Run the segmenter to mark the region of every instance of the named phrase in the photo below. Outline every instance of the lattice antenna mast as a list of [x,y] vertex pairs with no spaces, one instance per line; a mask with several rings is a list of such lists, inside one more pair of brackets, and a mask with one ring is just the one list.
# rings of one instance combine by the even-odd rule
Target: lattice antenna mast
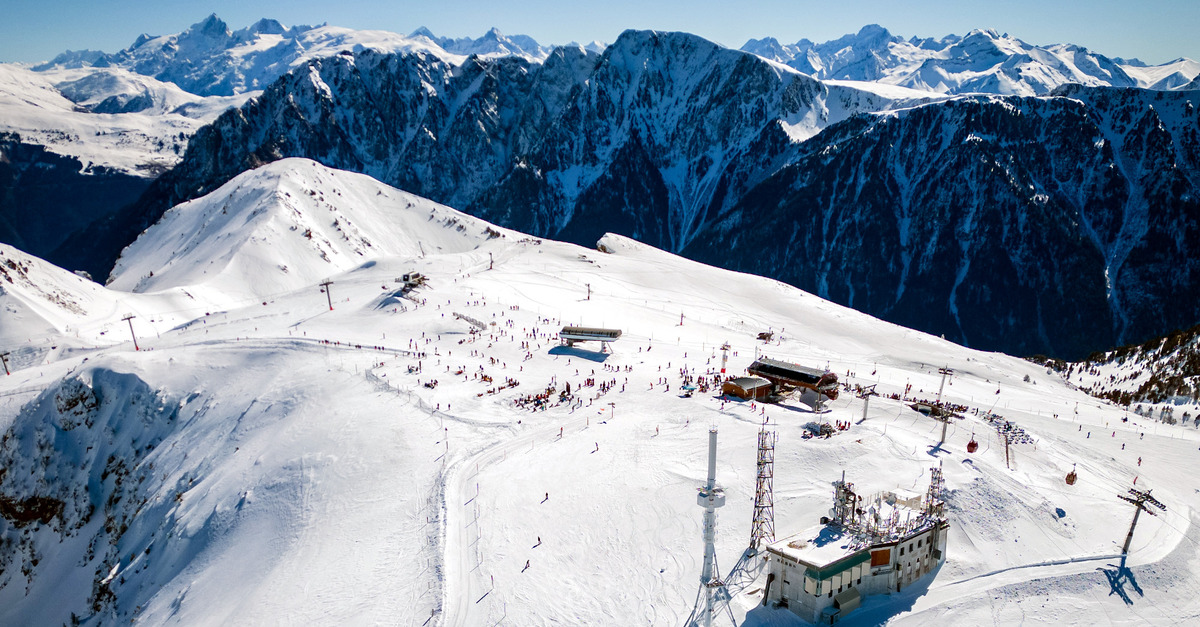
[[758,442],[756,491],[749,548],[756,553],[764,539],[768,543],[774,540],[773,479],[773,468],[776,434],[774,430],[769,428],[768,422],[764,421],[759,434]]
[[943,499],[944,489],[944,479],[941,467],[936,467],[931,469],[931,475],[930,484],[925,499],[925,514],[931,518],[940,519],[944,516],[944,503]]
[[834,505],[831,517],[840,525],[844,527],[855,527],[857,523],[857,515],[858,505],[863,499],[854,490],[854,484],[845,481],[845,472],[843,471],[841,480],[835,482]]
[[1130,496],[1122,495],[1118,495],[1119,498],[1132,504],[1135,506],[1135,513],[1122,550],[1123,555],[1127,554],[1129,550],[1134,532],[1140,513],[1144,511],[1148,514],[1153,516],[1158,514],[1145,505],[1149,504],[1164,511],[1167,509],[1165,505],[1150,495],[1152,490],[1140,491],[1132,488],[1128,490]]

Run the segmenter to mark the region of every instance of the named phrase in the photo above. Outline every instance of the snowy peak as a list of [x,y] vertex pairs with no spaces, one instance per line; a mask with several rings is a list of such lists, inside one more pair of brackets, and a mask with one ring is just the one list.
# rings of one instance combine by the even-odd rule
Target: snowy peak
[[525,35],[506,36],[497,28],[493,27],[481,37],[474,39],[466,37],[460,38],[438,37],[426,27],[421,27],[412,32],[410,37],[423,37],[436,44],[446,51],[456,55],[501,56],[515,55],[524,57],[532,61],[541,62],[549,55],[551,48],[546,48],[537,43],[533,38]]
[[287,71],[311,59],[332,56],[346,50],[376,49],[385,52],[428,52],[451,62],[461,62],[462,55],[449,52],[425,37],[407,37],[381,31],[362,31],[326,26],[295,26],[287,28],[276,20],[263,19],[246,28],[231,33],[227,24],[214,14],[178,34],[159,36],[142,35],[128,48],[113,54],[92,51],[66,52],[49,62],[32,68],[37,71],[71,68],[119,67],[166,82],[174,83],[184,90],[202,96],[239,94],[261,89]]
[[214,13],[204,20],[193,25],[179,36],[180,41],[201,39],[210,41],[216,44],[222,44],[230,38],[231,34],[227,24],[223,21]]
[[174,207],[122,254],[108,286],[114,289],[138,292],[210,287],[214,293],[239,298],[259,298],[304,286],[385,256],[414,258],[432,254],[465,252],[503,234],[500,229],[446,207],[387,186],[367,176],[334,170],[305,159],[284,159],[240,175],[209,195]]
[[1181,88],[1200,73],[1200,65],[1186,59],[1151,67],[1109,58],[1075,45],[1063,44],[1036,46],[991,29],[976,29],[961,37],[950,35],[939,40],[913,38],[906,41],[877,25],[869,25],[857,32],[819,45],[804,39],[792,45],[782,45],[770,38],[749,41],[741,49],[785,64],[821,79],[874,81],[947,94],[984,93],[1011,95],[1046,95],[1061,85],[1075,83],[1092,86],[1138,87],[1163,90]]

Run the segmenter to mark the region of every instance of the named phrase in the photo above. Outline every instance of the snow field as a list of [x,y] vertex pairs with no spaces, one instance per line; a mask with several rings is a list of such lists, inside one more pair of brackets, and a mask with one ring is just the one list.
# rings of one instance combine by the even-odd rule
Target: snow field
[[[1036,365],[1004,355],[982,353],[872,319],[770,280],[704,267],[610,234],[601,241],[606,253],[496,230],[504,237],[487,237],[483,223],[420,203],[393,204],[362,178],[291,159],[246,174],[228,184],[250,202],[231,202],[209,232],[181,254],[221,261],[223,270],[199,275],[164,252],[185,228],[182,207],[127,251],[115,284],[128,287],[155,266],[153,292],[74,287],[69,274],[38,264],[28,284],[6,282],[0,305],[25,306],[19,323],[0,328],[5,339],[46,334],[23,348],[36,357],[0,382],[0,394],[45,387],[41,410],[0,399],[0,425],[16,434],[59,433],[37,425],[60,419],[46,402],[69,377],[86,377],[102,397],[136,408],[179,407],[174,423],[153,427],[160,441],[149,449],[119,425],[142,414],[109,411],[116,436],[98,427],[68,431],[66,445],[48,458],[2,451],[51,494],[70,493],[87,446],[104,445],[146,477],[132,499],[110,509],[131,521],[124,534],[103,534],[99,518],[66,538],[47,525],[28,536],[41,559],[30,581],[14,570],[0,593],[0,622],[59,623],[73,612],[86,617],[94,582],[110,574],[115,601],[92,621],[139,620],[155,624],[678,624],[693,608],[703,547],[694,490],[704,481],[707,428],[719,428],[718,482],[729,496],[718,518],[717,555],[723,571],[733,566],[748,541],[755,473],[755,444],[764,405],[721,400],[708,393],[680,399],[680,367],[699,377],[720,368],[720,343],[731,342],[729,375],[741,374],[757,353],[834,370],[846,382],[932,400],[944,365],[956,370],[944,398],[1015,421],[1035,442],[1013,446],[1009,470],[995,429],[972,412],[951,424],[946,445],[936,448],[940,424],[887,397],[874,397],[863,423],[861,402],[845,390],[824,415],[812,413],[811,397],[764,407],[779,434],[775,468],[776,535],[782,537],[815,523],[830,508],[831,484],[843,472],[864,494],[898,487],[924,491],[932,464],[945,470],[951,526],[947,562],[932,580],[899,594],[868,598],[849,623],[952,624],[1026,621],[1171,624],[1200,610],[1184,590],[1196,584],[1196,527],[1192,525],[1200,481],[1186,472],[1200,454],[1195,430],[1151,424],[1084,395]],[[288,232],[215,228],[290,215],[319,224],[374,204],[391,216],[383,227],[362,227],[371,249],[320,249]],[[1170,508],[1160,517],[1141,516],[1130,557],[1132,581],[1114,567],[1133,508],[1115,498],[1136,478]],[[559,347],[554,336],[563,323],[623,329],[611,355]],[[738,590],[731,608],[742,625],[795,625],[787,611],[761,608],[761,581]],[[544,390],[553,379],[558,394],[569,381],[578,402],[536,411],[513,402]],[[802,439],[803,425],[813,419],[852,423],[831,439]],[[280,190],[317,190],[326,203],[258,202]],[[135,353],[119,318],[136,305],[135,329],[156,320]],[[289,274],[255,270],[264,253],[243,241],[260,237]],[[415,270],[429,277],[427,285],[400,299],[394,278]],[[88,498],[103,503],[113,489],[99,459]],[[46,298],[49,284],[84,303],[80,313]],[[490,330],[474,335],[454,311],[484,321]],[[224,207],[225,187],[195,206]],[[65,337],[80,345],[68,353],[45,346]],[[316,284],[331,278],[332,312]],[[110,376],[123,373],[138,384],[114,388]],[[606,394],[583,381],[616,382]],[[771,344],[754,339],[768,329],[778,334]],[[35,486],[0,480],[4,491]],[[1080,481],[1064,484],[1073,463]],[[980,451],[964,453],[973,433]]]

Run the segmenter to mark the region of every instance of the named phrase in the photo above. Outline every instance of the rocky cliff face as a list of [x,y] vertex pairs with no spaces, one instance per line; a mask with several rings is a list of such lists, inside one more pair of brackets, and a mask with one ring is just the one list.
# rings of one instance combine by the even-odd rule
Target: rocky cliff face
[[76,159],[52,153],[41,146],[27,143],[14,133],[0,133],[0,241],[9,242],[32,254],[64,267],[74,267],[75,258],[71,251],[56,250],[72,232],[96,221],[112,216],[137,198],[149,185],[149,180],[103,167],[86,168]]
[[[931,102],[823,83],[755,57],[684,34],[629,31],[599,56],[579,48],[559,48],[541,65],[516,57],[468,60],[457,66],[425,54],[348,53],[311,62],[272,85],[259,97],[196,134],[181,165],[160,179],[132,211],[70,242],[92,255],[89,269],[106,275],[118,251],[173,204],[206,193],[245,169],[296,155],[357,172],[519,230],[589,245],[608,230],[720,265],[773,276],[876,315],[981,348],[1070,356],[1164,332],[1200,318],[1195,248],[1198,120],[1188,93],[1112,88],[1064,88],[1051,97],[980,97]],[[1169,296],[1177,306],[1159,306]]]
[[1196,96],[1136,90],[1074,88],[1055,98],[989,98],[958,100],[884,116],[862,116],[831,128],[805,144],[803,155],[750,193],[683,253],[698,259],[776,277],[863,311],[972,346],[1022,354],[1043,353],[1076,356],[1129,339],[1141,339],[1192,323],[1200,310],[1199,204],[1196,193],[1200,163],[1200,122],[1189,100]]
[[[827,125],[861,111],[884,109],[898,101],[861,90],[828,86],[745,53],[729,50],[689,34],[629,31],[601,56],[578,48],[558,48],[540,65],[515,57],[469,59],[459,67],[425,54],[393,55],[367,51],[314,61],[267,88],[263,95],[196,134],[181,165],[157,183],[114,240],[127,243],[171,204],[205,193],[242,171],[285,156],[307,157],[338,168],[362,172],[422,196],[537,234],[590,242],[612,228],[663,248],[678,249],[694,236],[715,207],[731,205],[741,193],[786,161],[786,152]],[[80,242],[108,240],[95,230]]]

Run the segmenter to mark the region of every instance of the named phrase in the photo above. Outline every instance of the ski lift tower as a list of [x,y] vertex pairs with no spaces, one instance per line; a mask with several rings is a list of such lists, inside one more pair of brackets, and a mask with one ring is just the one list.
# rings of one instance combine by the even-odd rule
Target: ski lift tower
[[862,419],[864,422],[867,418],[870,399],[873,396],[879,396],[878,392],[874,391],[877,385],[873,384],[863,389],[856,396],[864,401]]
[[705,553],[697,602],[686,624],[690,627],[711,627],[713,616],[718,600],[727,599],[728,595],[725,584],[720,578],[715,549],[716,525],[716,510],[725,504],[724,490],[715,486],[717,430],[714,426],[709,432],[708,472],[706,485],[698,490],[697,503],[705,509],[703,531],[705,546]]
[[937,406],[941,405],[942,396],[947,376],[951,376],[955,373],[953,370],[947,367],[939,368],[939,372],[942,376],[937,397],[935,402]]

